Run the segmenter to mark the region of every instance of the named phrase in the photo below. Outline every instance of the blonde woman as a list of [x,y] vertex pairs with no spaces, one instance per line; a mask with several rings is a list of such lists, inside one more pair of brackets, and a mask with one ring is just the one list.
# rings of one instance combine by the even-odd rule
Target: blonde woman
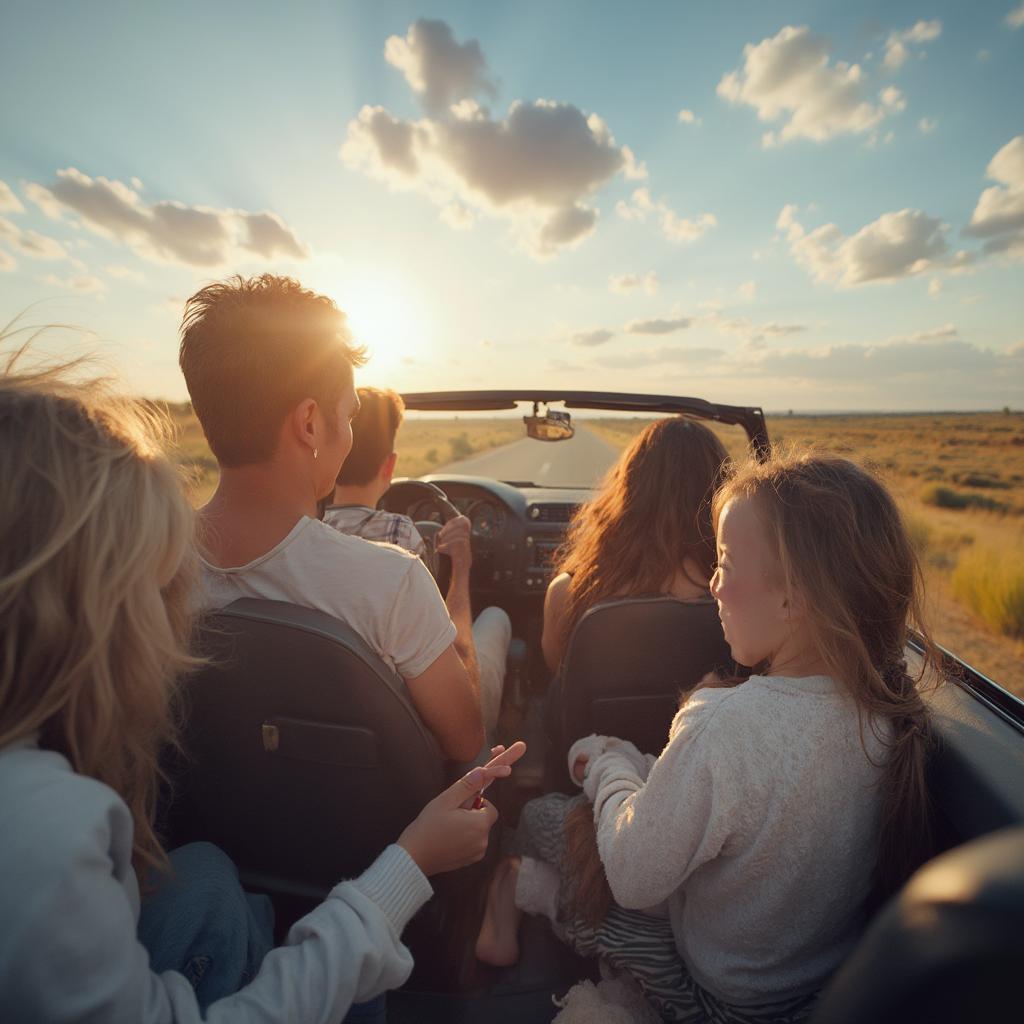
[[[165,885],[169,861],[152,826],[160,747],[175,740],[171,706],[175,677],[189,666],[187,607],[193,567],[193,519],[172,466],[161,453],[154,415],[96,385],[73,382],[61,371],[19,372],[12,360],[0,382],[0,757],[0,1006],[6,1021],[53,1021],[339,1021],[354,1000],[366,1000],[405,981],[412,958],[399,939],[403,926],[432,893],[426,876],[473,862],[482,856],[496,812],[490,804],[471,810],[460,805],[493,778],[510,773],[508,764],[475,770],[433,801],[361,877],[338,885],[326,900],[292,929],[283,948],[271,950],[269,906],[245,897],[228,858],[206,843],[176,851],[174,885]],[[521,744],[500,760],[514,761]]]

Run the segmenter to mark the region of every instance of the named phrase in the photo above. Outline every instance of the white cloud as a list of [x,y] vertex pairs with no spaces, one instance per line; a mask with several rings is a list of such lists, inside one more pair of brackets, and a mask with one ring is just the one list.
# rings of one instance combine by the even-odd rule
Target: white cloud
[[297,259],[308,257],[308,252],[275,214],[191,206],[175,201],[161,201],[147,206],[137,190],[119,181],[100,177],[92,178],[72,167],[57,172],[56,180],[48,186],[29,182],[25,193],[51,217],[60,218],[66,210],[75,213],[96,234],[125,243],[145,258],[204,267],[219,266],[250,251],[266,259],[279,255]]
[[104,271],[110,276],[116,279],[123,280],[130,280],[138,282],[145,281],[145,276],[140,271],[123,265],[113,264],[104,266]]
[[938,328],[924,331],[918,331],[905,335],[895,335],[889,338],[887,344],[893,344],[907,342],[918,343],[925,342],[951,340],[957,339],[959,333],[957,327],[950,322]]
[[1020,3],[1017,7],[1013,8],[1006,16],[1005,21],[1006,25],[1013,29],[1017,29],[1024,26],[1024,3]]
[[627,334],[659,335],[673,333],[687,328],[692,324],[692,319],[688,317],[676,317],[672,318],[658,318],[642,320],[635,320],[628,323],[625,328]]
[[440,114],[458,101],[483,93],[494,95],[495,89],[488,76],[485,58],[478,42],[474,39],[461,44],[456,42],[449,24],[438,20],[420,19],[411,25],[405,37],[392,36],[386,41],[384,53],[387,62],[402,71],[409,85],[418,96],[426,110],[434,114]]
[[885,53],[883,63],[891,70],[895,70],[902,66],[910,53],[910,46],[932,41],[940,36],[942,31],[942,23],[938,20],[925,21],[921,19],[910,28],[902,31],[894,31],[889,34],[885,44]]
[[1000,149],[987,166],[987,176],[1000,184],[987,188],[981,193],[969,224],[964,230],[964,234],[985,240],[983,248],[988,253],[1003,253],[1019,258],[1024,256],[1024,135],[1018,135]]
[[894,86],[889,86],[880,91],[879,96],[884,106],[893,112],[902,112],[906,107],[906,101],[900,90]]
[[988,379],[989,386],[998,377],[1019,377],[1024,367],[1024,353],[1000,352],[957,339],[943,338],[924,340],[894,339],[878,344],[842,344],[813,349],[766,350],[763,354],[749,355],[738,372],[801,381],[825,381],[839,385],[860,382],[877,383],[895,378],[920,380],[934,385],[944,376],[960,385],[968,374]]
[[10,272],[17,268],[17,262],[12,255],[4,250],[0,249],[0,272]]
[[690,109],[684,108],[678,112],[677,118],[679,123],[690,125],[699,126],[703,123],[702,118],[698,116]]
[[447,120],[401,121],[382,108],[364,107],[349,125],[340,156],[345,164],[388,182],[395,188],[419,190],[444,209],[454,203],[515,221],[537,255],[550,254],[556,247],[580,241],[594,229],[597,212],[584,203],[615,174],[626,170],[627,158],[599,117],[585,114],[572,105],[541,100],[531,103],[514,102],[504,120],[492,120],[479,107]]
[[583,347],[596,347],[604,344],[611,340],[615,336],[615,332],[604,328],[575,332],[571,338],[571,343],[576,346]]
[[751,301],[755,298],[757,290],[757,283],[753,280],[748,280],[739,286],[737,290],[737,297],[743,301]]
[[801,333],[808,328],[804,324],[787,324],[774,321],[756,323],[748,317],[727,317],[717,308],[712,308],[701,318],[719,333],[738,336],[747,344],[763,343],[768,338],[786,337]]
[[477,216],[472,209],[462,203],[453,201],[442,207],[439,214],[439,218],[450,227],[456,230],[463,231],[471,229],[477,220]]
[[862,70],[859,65],[842,62],[829,63],[829,41],[811,33],[806,26],[786,26],[773,37],[745,46],[743,67],[724,75],[717,87],[718,94],[733,104],[744,103],[753,106],[762,122],[785,120],[780,130],[765,132],[761,142],[766,148],[802,137],[820,142],[842,134],[862,134],[874,128],[895,108],[870,103],[866,96]]
[[80,294],[101,294],[107,291],[107,285],[100,279],[89,274],[74,275],[62,278],[54,274],[49,274],[39,279],[41,282],[50,286],[74,291]]
[[690,242],[699,239],[711,228],[717,225],[717,219],[713,213],[703,213],[692,219],[682,217],[663,200],[654,201],[647,186],[635,189],[629,201],[621,200],[616,204],[616,211],[623,219],[643,222],[650,216],[657,220],[665,238],[674,242]]
[[928,290],[928,296],[935,299],[942,291],[942,281],[938,278],[933,278],[929,281]]
[[23,230],[7,219],[0,218],[0,237],[6,240],[12,247],[33,258],[52,261],[66,259],[68,255],[66,248],[57,240],[39,233],[33,230]]
[[615,369],[637,369],[660,365],[677,364],[697,364],[714,362],[722,356],[721,350],[707,347],[689,347],[681,346],[664,346],[656,349],[636,350],[619,354],[611,354],[594,360],[599,366]]
[[363,171],[397,188],[421,192],[442,209],[442,219],[458,228],[466,228],[474,211],[508,219],[525,245],[538,257],[550,256],[559,249],[577,244],[594,231],[598,214],[589,202],[594,194],[619,172],[628,179],[646,177],[646,169],[627,146],[618,146],[605,122],[597,114],[587,114],[571,104],[543,99],[513,102],[503,118],[494,117],[470,95],[491,89],[484,58],[477,43],[457,44],[446,23],[421,21],[414,24],[405,38],[391,37],[386,48],[387,60],[402,70],[431,115],[419,120],[403,120],[381,106],[365,106],[349,124],[339,156],[348,167]]
[[644,274],[630,273],[610,276],[608,286],[610,291],[619,294],[625,294],[642,289],[647,295],[654,295],[658,292],[660,283],[657,273],[653,270]]
[[797,208],[789,203],[780,213],[775,226],[784,231],[795,259],[810,272],[816,281],[834,283],[844,288],[871,282],[893,280],[931,271],[941,266],[964,266],[971,260],[970,254],[960,253],[948,260],[947,225],[919,210],[905,209],[884,214],[851,236],[845,236],[833,222],[808,232],[796,219]]
[[924,117],[918,121],[918,127],[921,133],[926,135],[934,133],[938,125],[937,120],[932,118]]
[[2,180],[0,180],[0,212],[23,213],[25,209],[11,188]]
[[308,255],[306,248],[300,244],[292,232],[277,215],[271,212],[253,213],[239,212],[237,215],[245,229],[245,236],[237,243],[243,248],[267,259],[272,259],[278,254],[298,260],[305,259]]

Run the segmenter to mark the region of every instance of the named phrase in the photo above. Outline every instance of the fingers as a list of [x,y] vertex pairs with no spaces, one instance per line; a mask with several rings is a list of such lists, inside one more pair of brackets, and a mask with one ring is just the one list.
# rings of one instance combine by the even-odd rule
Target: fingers
[[446,806],[453,807],[461,806],[473,798],[495,779],[509,776],[511,772],[511,766],[507,764],[500,764],[492,766],[477,767],[458,780],[450,787],[435,799]]
[[485,767],[494,767],[500,765],[511,765],[517,762],[525,753],[527,748],[525,742],[520,740],[512,744],[512,746],[507,748],[502,745],[492,748],[491,752],[494,755]]

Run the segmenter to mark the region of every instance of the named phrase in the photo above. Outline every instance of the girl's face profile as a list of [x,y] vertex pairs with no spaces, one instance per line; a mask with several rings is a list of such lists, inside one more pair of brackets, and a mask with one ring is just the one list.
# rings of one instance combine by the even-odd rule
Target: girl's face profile
[[750,499],[741,498],[728,502],[720,514],[717,536],[717,567],[711,581],[711,591],[717,602],[725,637],[735,662],[752,668],[767,659],[771,661],[778,653],[791,633],[786,595],[781,585],[778,561],[770,545],[765,527]]

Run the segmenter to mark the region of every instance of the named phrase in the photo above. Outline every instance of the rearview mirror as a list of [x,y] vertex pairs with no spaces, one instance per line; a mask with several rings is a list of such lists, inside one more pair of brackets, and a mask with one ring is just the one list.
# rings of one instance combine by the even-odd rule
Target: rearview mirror
[[534,415],[523,417],[529,437],[541,441],[560,441],[572,438],[575,432],[569,413],[551,410],[542,415],[538,415],[535,408]]

